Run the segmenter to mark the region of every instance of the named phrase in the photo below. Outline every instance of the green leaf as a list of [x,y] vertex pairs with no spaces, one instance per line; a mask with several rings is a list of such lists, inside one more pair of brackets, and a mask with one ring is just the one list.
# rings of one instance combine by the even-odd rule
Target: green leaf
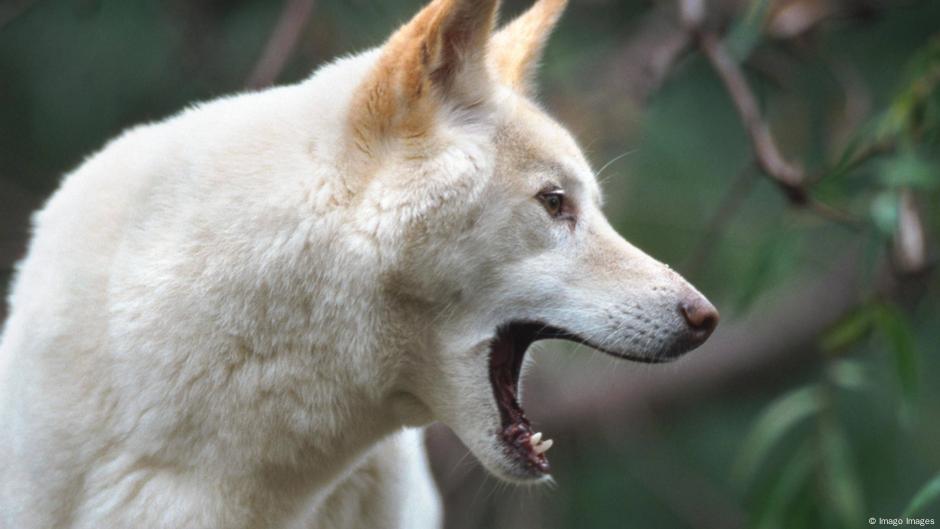
[[758,467],[784,435],[805,419],[812,416],[819,411],[822,405],[819,389],[815,386],[800,387],[780,397],[767,406],[743,441],[732,475],[741,483],[749,481]]
[[825,352],[832,353],[840,351],[856,343],[866,336],[868,332],[874,328],[874,324],[876,309],[870,305],[865,305],[854,311],[844,318],[824,334],[821,340],[821,347]]
[[869,229],[862,237],[862,246],[859,258],[859,283],[865,295],[877,295],[878,278],[888,249],[884,235],[879,231],[875,229]]
[[861,362],[846,360],[832,363],[828,368],[827,373],[830,380],[838,387],[849,390],[857,390],[865,388],[869,383],[869,378],[867,373]]
[[876,137],[883,140],[903,135],[906,131],[917,102],[909,91],[904,91],[894,99],[892,103],[884,113],[879,122],[876,132]]
[[915,338],[913,330],[905,315],[893,305],[884,304],[878,309],[876,321],[878,327],[888,342],[892,350],[896,374],[907,402],[911,403],[916,396],[918,380],[918,357]]
[[767,288],[794,264],[801,248],[802,241],[798,232],[781,229],[768,234],[763,239],[755,252],[755,257],[741,277],[737,295],[733,306],[735,311],[739,313],[745,312]]
[[881,118],[878,128],[879,138],[909,137],[914,136],[914,132],[924,125],[923,118],[928,114],[931,98],[935,93],[940,82],[940,38],[935,37],[908,62],[905,84],[898,92],[888,109]]
[[741,62],[745,60],[759,43],[762,37],[764,27],[770,4],[769,0],[752,0],[747,13],[736,22],[729,32],[725,44],[731,55]]
[[940,501],[940,472],[922,488],[915,495],[903,513],[904,517],[912,517],[916,514],[922,512],[926,507],[932,503]]
[[806,440],[785,466],[773,485],[763,506],[755,516],[753,526],[759,529],[773,529],[786,526],[786,520],[789,508],[801,490],[811,478],[817,459],[813,445]]
[[826,421],[820,432],[823,458],[823,486],[835,516],[841,527],[850,528],[858,527],[859,520],[864,519],[864,503],[850,447],[843,434],[832,421]]
[[934,189],[940,182],[940,170],[936,165],[919,155],[915,151],[908,149],[884,161],[881,165],[879,176],[881,183],[891,188],[908,187],[927,189]]
[[853,167],[857,156],[866,149],[871,147],[874,142],[876,124],[869,123],[862,127],[845,147],[836,162],[829,167],[825,172],[825,176],[823,181],[835,182],[837,184],[844,184],[843,181]]
[[895,232],[899,216],[899,198],[896,192],[890,191],[883,191],[877,195],[872,202],[870,214],[873,222],[880,232],[886,236],[891,236]]

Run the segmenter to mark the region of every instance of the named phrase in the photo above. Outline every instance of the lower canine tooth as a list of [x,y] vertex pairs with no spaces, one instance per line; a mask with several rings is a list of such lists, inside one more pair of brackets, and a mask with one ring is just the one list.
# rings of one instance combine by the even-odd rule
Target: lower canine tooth
[[553,441],[550,439],[545,440],[545,441],[533,446],[533,449],[536,454],[541,454],[547,451],[553,445]]

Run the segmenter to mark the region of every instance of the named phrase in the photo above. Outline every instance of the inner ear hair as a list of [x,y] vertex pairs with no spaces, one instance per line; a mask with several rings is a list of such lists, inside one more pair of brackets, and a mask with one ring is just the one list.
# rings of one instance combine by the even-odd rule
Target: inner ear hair
[[539,0],[524,13],[501,29],[492,39],[490,60],[501,81],[505,84],[524,94],[531,95],[534,91],[534,77],[548,40],[567,4],[567,0]]
[[487,99],[493,83],[487,67],[487,51],[494,29],[498,0],[435,0],[394,33],[382,48],[378,61],[354,95],[349,118],[354,147],[369,156],[385,137],[392,135],[415,138],[424,135],[433,124],[440,109],[446,106],[471,108]]

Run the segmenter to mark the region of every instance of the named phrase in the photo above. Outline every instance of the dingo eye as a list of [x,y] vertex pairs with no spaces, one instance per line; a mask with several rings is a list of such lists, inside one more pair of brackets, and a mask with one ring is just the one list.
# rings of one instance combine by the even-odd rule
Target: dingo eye
[[539,200],[540,200],[548,213],[553,217],[560,217],[564,208],[564,195],[563,191],[557,189],[554,190],[543,192],[538,195]]

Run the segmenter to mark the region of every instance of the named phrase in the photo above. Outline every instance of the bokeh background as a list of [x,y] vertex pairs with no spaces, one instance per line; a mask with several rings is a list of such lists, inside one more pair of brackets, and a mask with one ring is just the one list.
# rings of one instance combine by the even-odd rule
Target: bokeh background
[[[940,518],[940,286],[935,269],[940,221],[940,2],[933,0],[760,0],[656,1],[574,0],[547,50],[541,74],[542,102],[577,135],[605,184],[608,214],[622,235],[686,275],[721,308],[723,320],[711,342],[674,365],[648,366],[618,362],[591,351],[553,343],[537,346],[525,382],[525,406],[536,427],[556,441],[551,452],[555,485],[520,489],[490,479],[446,429],[435,426],[428,433],[432,464],[446,503],[448,528],[784,528],[865,528],[869,518]],[[297,81],[331,58],[373,46],[420,8],[421,0],[164,0],[0,0],[0,281],[5,287],[28,238],[28,215],[54,190],[62,175],[126,126],[167,117],[190,103],[246,89]],[[519,13],[529,2],[505,1],[504,16]]]

